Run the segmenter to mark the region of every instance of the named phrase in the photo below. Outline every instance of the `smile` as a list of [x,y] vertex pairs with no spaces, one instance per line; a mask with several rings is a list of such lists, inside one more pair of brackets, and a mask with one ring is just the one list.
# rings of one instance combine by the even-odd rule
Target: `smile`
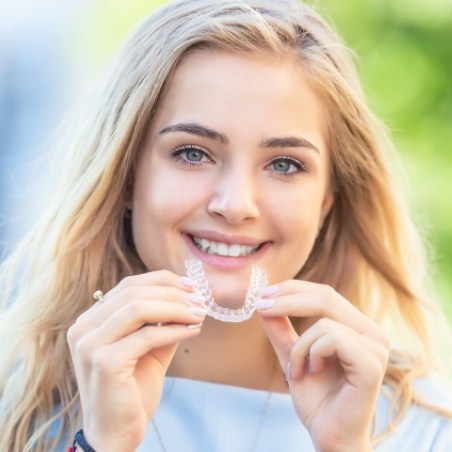
[[200,238],[195,236],[191,236],[192,239],[197,248],[203,252],[214,255],[229,257],[237,257],[246,256],[252,254],[258,250],[263,244],[259,244],[254,246],[237,244],[228,244],[221,242],[211,241],[204,238]]

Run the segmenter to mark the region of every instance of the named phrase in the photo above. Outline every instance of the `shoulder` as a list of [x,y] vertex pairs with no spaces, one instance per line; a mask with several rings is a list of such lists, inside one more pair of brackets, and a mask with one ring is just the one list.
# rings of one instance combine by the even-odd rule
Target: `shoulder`
[[390,435],[377,446],[377,451],[410,451],[415,450],[419,452],[427,451],[440,452],[452,449],[452,418],[442,414],[446,411],[452,412],[452,391],[450,386],[447,382],[431,377],[416,380],[413,385],[414,394],[419,403],[411,403],[401,420],[397,422],[395,418],[396,407],[392,404],[393,393],[388,387],[384,387],[378,403],[377,414],[377,433],[382,433],[392,426],[393,430]]

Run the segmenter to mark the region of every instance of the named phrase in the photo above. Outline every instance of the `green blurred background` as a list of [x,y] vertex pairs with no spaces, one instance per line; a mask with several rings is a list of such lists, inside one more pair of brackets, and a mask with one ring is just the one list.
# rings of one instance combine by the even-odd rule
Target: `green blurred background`
[[[407,0],[309,0],[336,29],[355,52],[358,69],[372,107],[389,127],[406,168],[408,183],[407,193],[415,221],[420,227],[432,251],[431,271],[438,295],[452,324],[452,225],[451,190],[448,185],[452,178],[452,0],[418,0],[414,2]],[[154,7],[165,2],[144,0],[113,1],[99,0],[92,3],[90,14],[83,16],[83,30],[74,41],[74,52],[83,63],[84,69],[96,72],[108,60],[125,36],[138,21]]]

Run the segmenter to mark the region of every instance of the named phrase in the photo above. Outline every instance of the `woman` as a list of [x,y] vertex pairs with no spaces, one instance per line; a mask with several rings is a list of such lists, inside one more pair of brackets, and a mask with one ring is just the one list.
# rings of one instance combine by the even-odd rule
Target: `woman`
[[[384,450],[443,450],[450,442],[452,414],[434,398],[430,383],[418,378],[433,373],[438,352],[434,342],[432,308],[422,292],[423,264],[421,248],[385,163],[392,144],[366,105],[349,55],[337,36],[311,8],[293,1],[238,1],[189,0],[166,4],[143,22],[120,53],[81,131],[65,154],[70,158],[52,207],[23,248],[4,265],[5,306],[1,325],[8,344],[2,369],[1,450],[52,450],[71,443],[77,429],[73,449],[104,451],[160,450],[370,450],[376,445]],[[243,322],[223,322],[213,318],[215,310],[241,310],[245,299],[255,313]],[[249,283],[253,264],[265,271],[270,285]],[[186,276],[184,261],[197,259],[195,271]],[[422,434],[413,434],[413,427],[422,421]],[[97,291],[94,305],[89,295]]]

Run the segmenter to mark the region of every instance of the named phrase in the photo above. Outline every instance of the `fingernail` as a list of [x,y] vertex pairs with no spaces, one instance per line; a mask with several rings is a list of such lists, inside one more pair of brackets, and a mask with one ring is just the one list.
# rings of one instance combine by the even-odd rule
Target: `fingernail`
[[201,305],[205,302],[205,298],[201,294],[195,293],[190,293],[186,295],[186,299],[190,302],[196,305]]
[[276,294],[279,288],[277,285],[270,285],[263,288],[259,291],[259,296],[263,297],[268,296],[270,296]]
[[202,327],[203,323],[196,323],[194,324],[188,324],[185,326],[189,329],[198,329]]
[[179,276],[179,281],[183,286],[190,287],[195,287],[196,283],[191,279],[185,276],[181,276],[180,278]]
[[197,316],[201,317],[205,317],[208,311],[207,309],[200,307],[192,306],[188,308],[189,312]]
[[273,307],[274,305],[274,300],[270,299],[266,299],[258,298],[260,299],[256,300],[255,305],[256,309],[261,310],[267,310]]
[[287,383],[291,381],[292,377],[291,363],[289,362],[285,370],[285,379]]

